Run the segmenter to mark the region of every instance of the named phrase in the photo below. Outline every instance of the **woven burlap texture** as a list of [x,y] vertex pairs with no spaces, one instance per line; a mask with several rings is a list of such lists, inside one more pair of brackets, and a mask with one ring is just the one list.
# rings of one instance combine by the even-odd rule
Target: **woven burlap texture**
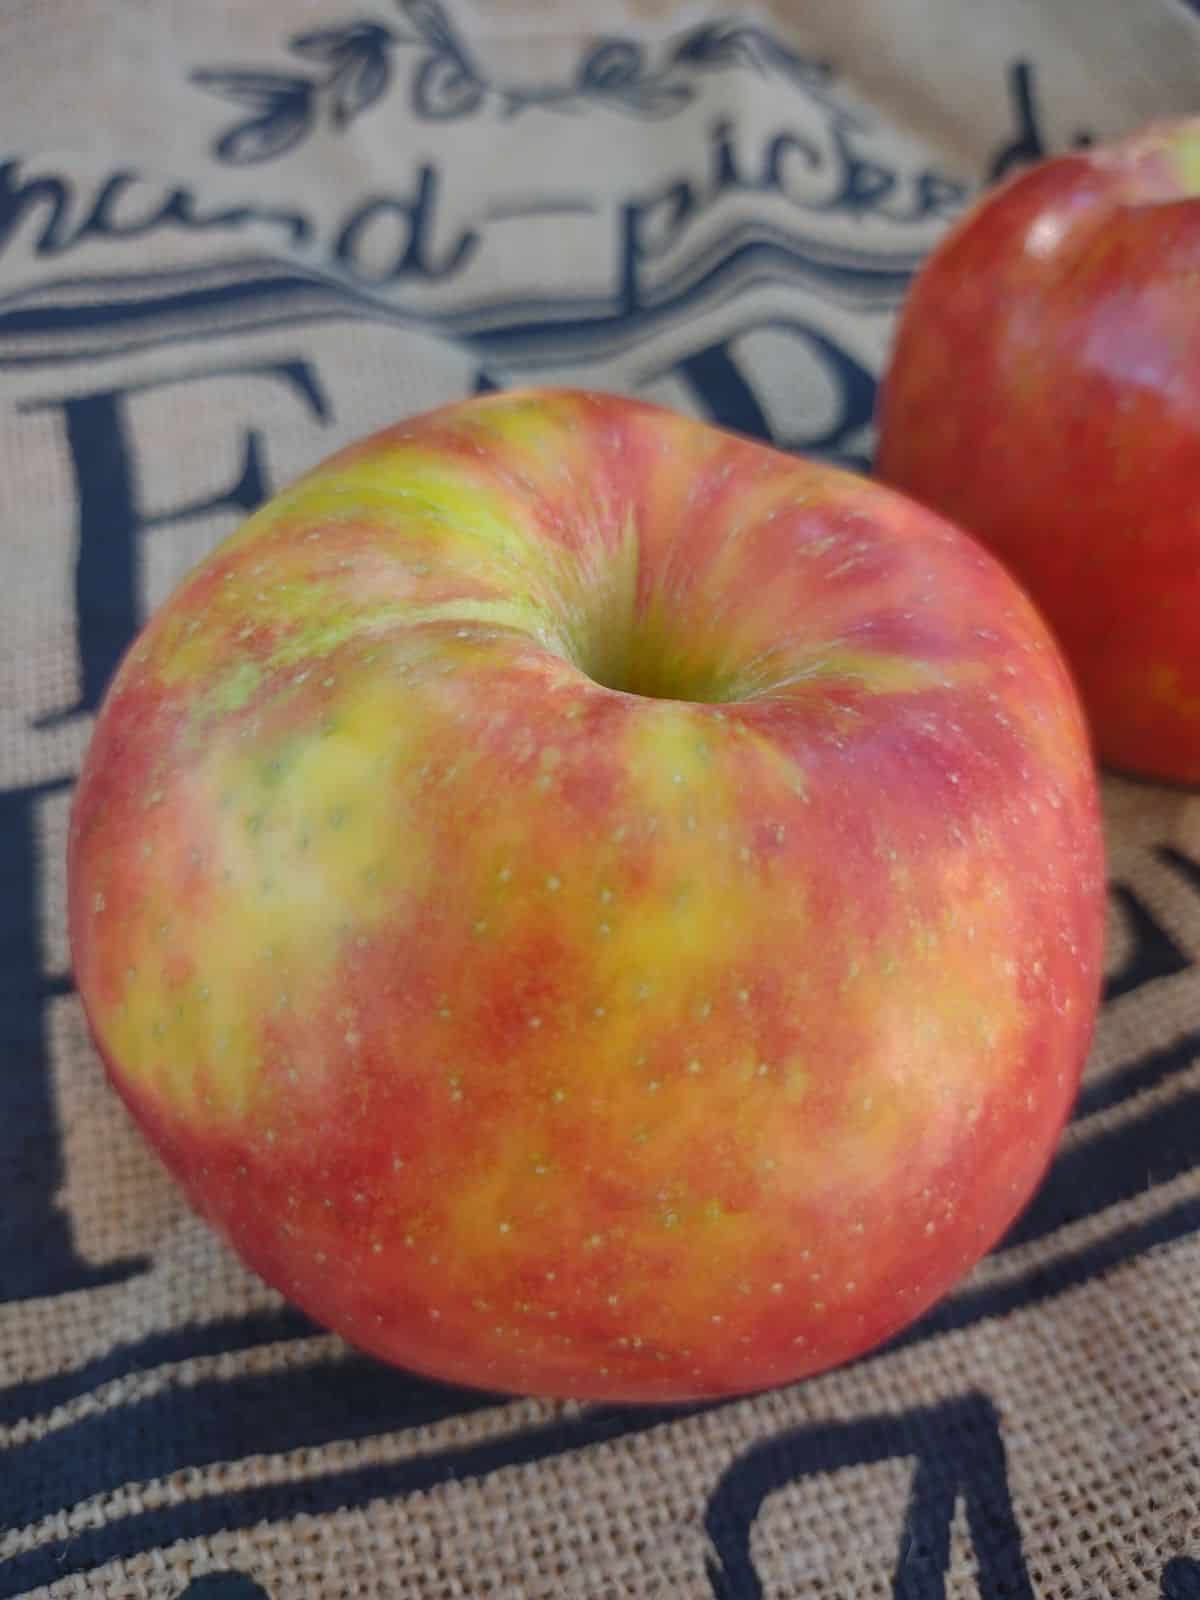
[[[28,0],[0,16],[0,773],[3,1048],[0,1142],[13,1206],[0,1228],[0,1596],[433,1600],[443,1597],[989,1597],[1187,1599],[1200,1580],[1200,798],[1111,775],[1103,783],[1110,866],[1109,989],[1076,1118],[1029,1221],[911,1335],[849,1369],[763,1396],[671,1414],[450,1396],[377,1368],[294,1315],[191,1216],[103,1079],[67,975],[64,850],[70,799],[105,669],[128,629],[264,494],[365,430],[492,383],[579,382],[641,394],[864,466],[872,443],[862,397],[881,368],[905,278],[978,184],[1015,161],[1187,108],[1200,78],[1200,23],[1184,0],[1148,0],[1135,37],[1119,0],[1027,0],[1004,10],[961,0],[776,5],[756,15],[648,4],[595,19],[565,4],[145,4]],[[790,137],[820,152],[802,193],[769,183],[771,142]]]

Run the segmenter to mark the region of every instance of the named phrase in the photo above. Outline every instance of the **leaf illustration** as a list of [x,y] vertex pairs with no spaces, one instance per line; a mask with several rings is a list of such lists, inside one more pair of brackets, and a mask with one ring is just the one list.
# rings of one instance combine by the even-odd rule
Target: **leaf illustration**
[[676,41],[671,53],[674,62],[695,67],[722,67],[740,64],[753,66],[761,70],[771,65],[797,81],[816,85],[827,82],[831,72],[827,64],[802,56],[768,30],[751,25],[719,21],[701,25],[689,30]]
[[274,73],[239,69],[197,69],[191,75],[193,81],[203,88],[237,104],[248,106],[266,113],[309,93],[312,86],[307,79]]
[[307,79],[272,73],[238,70],[200,69],[192,73],[192,80],[200,87],[234,103],[252,108],[259,114],[234,125],[218,138],[213,148],[218,159],[234,165],[250,164],[278,157],[301,141],[311,130],[314,109],[313,100],[314,86]]
[[342,128],[385,93],[391,78],[391,51],[395,37],[390,29],[373,23],[353,23],[343,27],[317,30],[296,36],[291,42],[291,49],[304,57],[326,63],[331,70],[322,87],[331,94],[333,120],[336,127]]
[[602,92],[625,90],[637,84],[645,76],[644,53],[639,43],[629,39],[614,38],[600,41],[581,61],[578,71],[578,78],[581,87]]
[[392,30],[380,24],[360,22],[338,27],[313,30],[294,36],[289,42],[289,49],[309,59],[340,65],[347,59],[389,48],[396,37]]
[[466,55],[445,10],[438,0],[398,0],[399,8],[416,31],[419,37],[439,51],[455,54],[465,61]]
[[387,55],[363,57],[351,67],[346,68],[338,75],[333,101],[333,117],[336,126],[343,127],[353,118],[379,99],[386,91],[391,77],[391,66]]
[[758,65],[760,61],[751,39],[746,37],[752,30],[740,25],[714,21],[691,29],[676,41],[671,53],[674,61],[694,66],[722,66],[742,62]]
[[581,93],[617,103],[638,114],[650,116],[667,116],[693,98],[693,92],[686,84],[669,82],[663,73],[648,69],[642,47],[635,41],[625,38],[611,38],[599,41],[579,64],[577,79]]

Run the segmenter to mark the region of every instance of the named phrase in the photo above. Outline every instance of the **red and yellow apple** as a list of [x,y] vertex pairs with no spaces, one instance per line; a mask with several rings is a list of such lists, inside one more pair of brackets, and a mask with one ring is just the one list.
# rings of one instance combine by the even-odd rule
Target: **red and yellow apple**
[[69,917],[77,980],[97,1045],[129,1107],[197,1206],[281,1293],[366,1350],[417,1371],[492,1389],[659,1401],[754,1390],[827,1368],[879,1343],[940,1297],[1004,1231],[1040,1180],[1072,1101],[1095,1017],[1104,880],[1094,772],[1074,690],[1043,623],[997,562],[942,520],[882,487],[622,397],[535,391],[477,399],[397,425],[341,453],[266,506],[201,564],[150,622],[122,664],[100,713],[73,807]]
[[879,476],[943,513],[983,540],[1027,588],[1058,635],[1081,690],[1100,756],[1120,768],[1174,781],[1200,782],[1200,119],[1155,127],[1113,145],[1046,161],[985,196],[941,244],[919,274],[903,312],[880,407]]

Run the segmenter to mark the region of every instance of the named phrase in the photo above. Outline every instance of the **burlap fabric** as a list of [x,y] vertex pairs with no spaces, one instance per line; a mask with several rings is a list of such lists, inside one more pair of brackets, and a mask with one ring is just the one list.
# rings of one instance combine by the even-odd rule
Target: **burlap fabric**
[[103,685],[135,625],[186,568],[274,487],[366,428],[479,388],[542,380],[629,390],[844,463],[868,465],[873,386],[908,276],[970,192],[1015,164],[1200,103],[1200,15],[1183,0],[783,0],[769,13],[535,1],[319,0],[193,5],[152,0],[7,0],[0,10],[0,1287],[0,1597],[558,1597],[1006,1596],[1061,1600],[1200,1594],[1200,797],[1106,779],[1112,886],[1107,1000],[1078,1112],[1043,1190],[1003,1247],[910,1335],[845,1372],[740,1402],[670,1413],[504,1402],[379,1369],[283,1306],[192,1219],[104,1084],[71,989],[64,929],[64,838],[71,788]]

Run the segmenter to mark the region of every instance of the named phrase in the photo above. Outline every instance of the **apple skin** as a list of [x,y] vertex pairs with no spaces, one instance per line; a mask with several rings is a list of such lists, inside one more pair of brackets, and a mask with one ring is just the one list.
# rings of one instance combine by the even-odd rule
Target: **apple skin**
[[993,558],[938,517],[880,486],[627,399],[564,390],[483,397],[403,423],[341,453],[269,504],[205,560],[151,620],[120,667],[98,718],[73,807],[69,865],[70,930],[79,991],[111,1079],[196,1206],[265,1280],[361,1348],[414,1371],[495,1390],[659,1403],[757,1390],[824,1369],[872,1348],[940,1298],[1008,1227],[1042,1176],[1072,1102],[1093,1027],[1100,971],[1104,875],[1095,778],[1081,712],[1058,651],[1034,609]]
[[938,247],[919,273],[902,313],[879,409],[878,475],[979,536],[1025,585],[1058,635],[1081,690],[1100,758],[1119,769],[1190,784],[1200,782],[1200,269],[1200,119],[1158,126],[1094,151],[1047,160],[984,196]]

